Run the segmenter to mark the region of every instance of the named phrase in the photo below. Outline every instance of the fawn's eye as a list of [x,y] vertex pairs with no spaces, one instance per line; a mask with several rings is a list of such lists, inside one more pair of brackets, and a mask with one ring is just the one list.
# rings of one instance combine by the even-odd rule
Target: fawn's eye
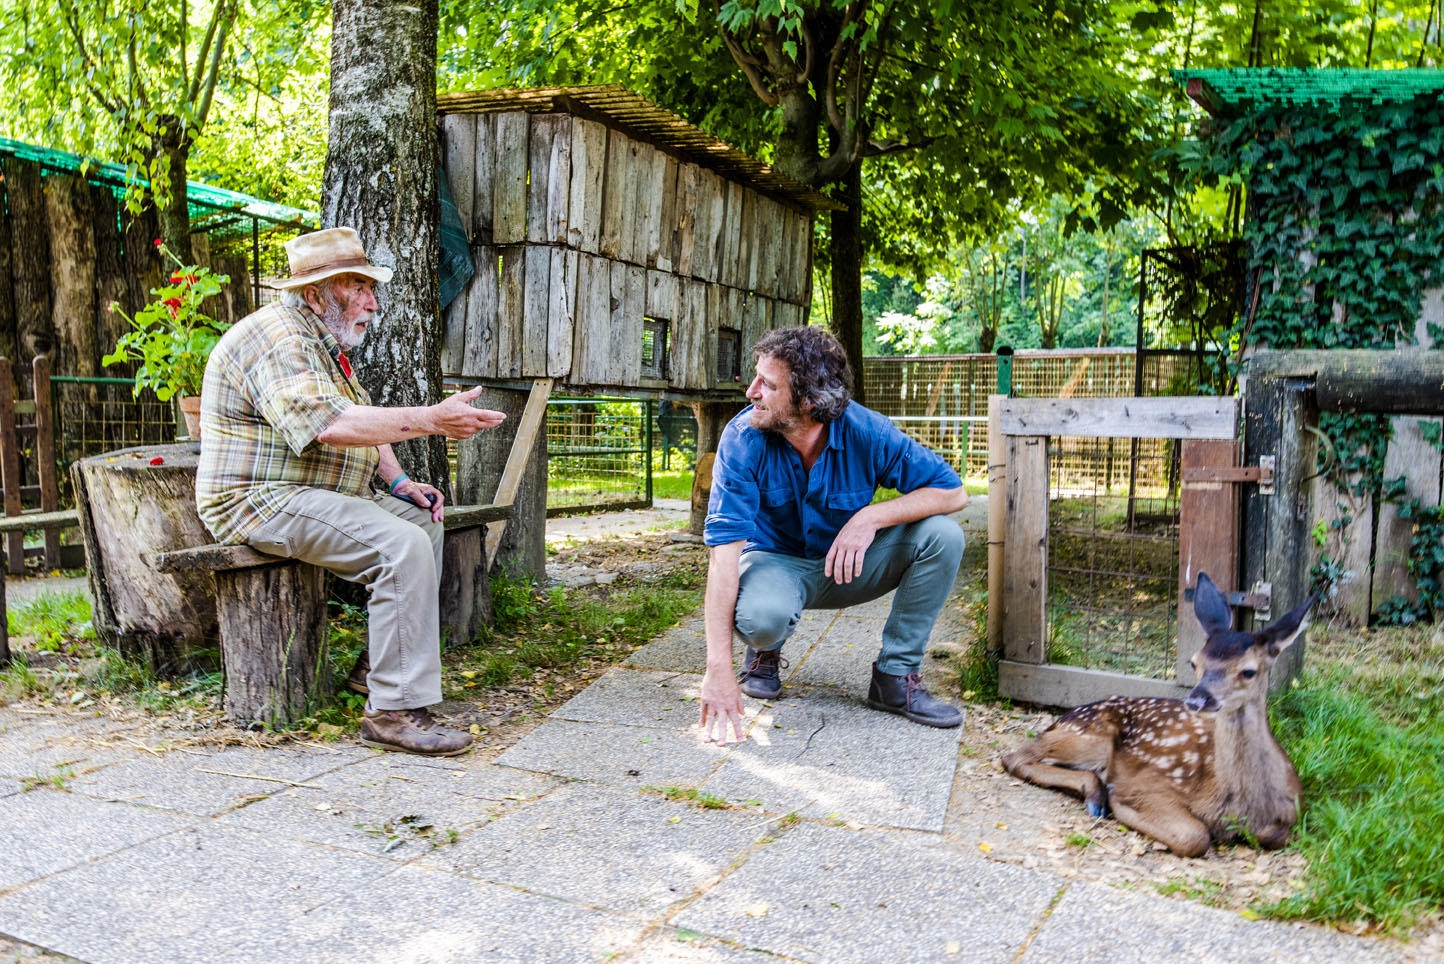
[[1253,669],[1245,669],[1240,671],[1239,677],[1244,680],[1252,680],[1257,674],[1257,670]]

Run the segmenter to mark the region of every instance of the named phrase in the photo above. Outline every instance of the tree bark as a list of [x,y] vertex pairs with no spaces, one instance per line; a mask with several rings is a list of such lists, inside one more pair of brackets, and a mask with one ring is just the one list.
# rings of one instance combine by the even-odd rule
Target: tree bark
[[156,205],[160,237],[169,251],[183,264],[191,264],[193,256],[191,244],[187,197],[188,155],[191,134],[176,115],[163,115],[157,119],[159,127],[152,139],[152,152],[154,159],[169,158],[169,164],[165,174],[156,180],[164,195],[164,203]]
[[24,397],[33,397],[33,379],[30,373],[30,362],[36,355],[48,353],[54,345],[54,330],[52,316],[51,272],[48,218],[42,174],[38,165],[11,158],[6,165],[6,186],[12,241],[12,272],[16,325],[16,352],[18,356],[15,372],[17,387]]
[[[356,228],[373,263],[394,268],[393,281],[377,287],[380,319],[356,354],[356,373],[377,406],[431,405],[442,398],[441,325],[437,291],[439,250],[438,149],[435,115],[437,0],[402,5],[375,0],[334,0],[333,9],[329,143],[323,182],[323,224]],[[450,493],[445,440],[436,435],[393,446],[408,474]]]
[[843,179],[839,198],[848,209],[831,213],[830,251],[833,310],[831,330],[845,348],[854,377],[853,398],[862,403],[866,402],[863,380],[862,339],[863,324],[861,276],[863,261],[861,227],[862,213],[861,162],[856,162]]

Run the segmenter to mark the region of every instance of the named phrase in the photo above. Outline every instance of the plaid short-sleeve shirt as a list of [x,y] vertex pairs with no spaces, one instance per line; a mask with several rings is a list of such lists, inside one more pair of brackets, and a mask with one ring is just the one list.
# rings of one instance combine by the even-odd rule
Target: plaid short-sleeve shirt
[[196,483],[198,513],[219,543],[238,544],[281,510],[291,497],[306,488],[321,488],[365,497],[380,460],[376,447],[343,448],[318,443],[315,438],[353,404],[370,405],[369,395],[341,368],[339,345],[311,310],[285,307],[277,301],[260,309],[232,327],[214,348],[206,368],[201,401],[202,444]]

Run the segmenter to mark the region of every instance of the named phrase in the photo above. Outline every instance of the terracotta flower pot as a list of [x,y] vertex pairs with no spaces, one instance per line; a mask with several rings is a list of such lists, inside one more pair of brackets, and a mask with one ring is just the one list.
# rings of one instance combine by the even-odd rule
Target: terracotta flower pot
[[188,434],[191,438],[197,441],[201,439],[201,425],[200,412],[201,400],[199,396],[183,396],[178,398],[178,406],[184,418]]

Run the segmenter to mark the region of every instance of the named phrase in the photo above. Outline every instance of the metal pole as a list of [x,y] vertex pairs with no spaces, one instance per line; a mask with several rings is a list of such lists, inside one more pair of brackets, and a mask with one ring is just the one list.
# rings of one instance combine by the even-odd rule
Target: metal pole
[[1012,363],[1014,350],[1009,346],[1004,345],[997,349],[998,360],[997,365],[997,395],[1012,396]]
[[260,285],[259,244],[258,219],[252,217],[252,269],[253,291],[253,307],[260,308],[260,295],[259,291]]
[[653,402],[650,398],[645,403],[645,500],[649,507],[653,502],[653,441],[652,422]]

